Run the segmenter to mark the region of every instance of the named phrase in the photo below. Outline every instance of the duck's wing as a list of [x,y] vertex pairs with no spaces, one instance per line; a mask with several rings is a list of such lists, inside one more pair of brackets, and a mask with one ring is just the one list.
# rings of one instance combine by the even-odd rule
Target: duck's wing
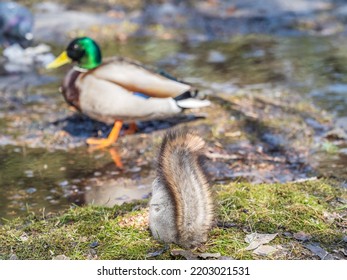
[[176,97],[192,89],[190,85],[156,73],[138,64],[122,58],[112,58],[105,62],[99,67],[91,71],[91,74],[99,79],[111,82],[116,84],[131,92],[139,92],[148,96],[161,98],[170,97]]
[[117,120],[130,121],[160,118],[171,116],[181,112],[183,108],[179,106],[178,102],[172,98],[150,98],[146,99],[142,97],[133,94],[133,92],[113,82],[103,79],[101,79],[93,75],[86,75],[78,80],[76,85],[81,93],[79,99],[81,111],[87,115],[102,122],[111,123]]

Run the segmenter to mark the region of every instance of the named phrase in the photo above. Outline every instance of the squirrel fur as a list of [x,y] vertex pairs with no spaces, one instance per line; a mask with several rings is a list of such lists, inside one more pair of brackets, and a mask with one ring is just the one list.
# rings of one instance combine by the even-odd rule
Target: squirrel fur
[[149,224],[152,234],[155,238],[167,243],[175,243],[185,248],[194,248],[207,241],[207,236],[209,231],[212,226],[213,216],[213,203],[210,189],[203,166],[203,155],[205,147],[205,142],[198,136],[186,129],[179,130],[175,129],[168,132],[164,137],[159,151],[158,162],[157,176],[152,185],[152,197],[150,202],[149,219]]

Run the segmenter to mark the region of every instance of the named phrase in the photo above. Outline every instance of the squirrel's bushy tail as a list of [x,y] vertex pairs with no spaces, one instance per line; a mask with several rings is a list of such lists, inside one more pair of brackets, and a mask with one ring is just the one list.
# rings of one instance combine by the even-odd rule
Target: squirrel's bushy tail
[[179,130],[175,129],[168,132],[164,137],[159,151],[157,177],[153,184],[152,198],[150,204],[150,229],[155,237],[167,243],[173,242],[187,248],[194,247],[206,241],[208,232],[211,227],[213,216],[213,204],[210,190],[204,170],[202,160],[205,147],[205,143],[200,137],[186,129]]

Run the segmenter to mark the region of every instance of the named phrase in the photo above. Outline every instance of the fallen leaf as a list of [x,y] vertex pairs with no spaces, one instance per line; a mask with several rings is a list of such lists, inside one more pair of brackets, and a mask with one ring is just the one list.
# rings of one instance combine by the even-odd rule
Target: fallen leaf
[[95,248],[100,245],[99,244],[97,241],[92,242],[89,246],[91,247],[89,248]]
[[91,249],[88,250],[87,260],[88,259],[90,260],[97,259],[97,252],[96,250],[91,248]]
[[200,256],[198,257],[205,259],[213,259],[220,258],[221,256],[221,254],[219,253],[202,253],[197,255]]
[[245,241],[250,244],[244,249],[249,250],[253,250],[257,248],[261,245],[266,244],[273,240],[278,234],[279,233],[271,234],[265,234],[253,233],[246,236]]
[[293,236],[296,240],[303,241],[307,241],[311,239],[311,236],[302,231],[299,232],[295,233],[294,232]]
[[52,260],[70,260],[70,258],[64,255],[58,255],[54,257],[53,256]]
[[227,229],[228,228],[235,227],[238,225],[235,223],[224,221],[218,221],[217,224],[218,227],[221,228]]
[[169,248],[169,247],[166,243],[162,248],[153,252],[149,252],[147,255],[147,257],[156,257],[161,255],[165,253]]
[[18,258],[16,254],[11,254],[9,258],[9,260],[18,260]]
[[325,260],[332,260],[334,259],[332,255],[328,253],[328,252],[318,245],[316,244],[310,243],[312,244],[305,244],[304,247],[311,251],[313,254],[317,255],[320,259]]
[[23,242],[24,242],[28,240],[28,236],[25,232],[20,236],[20,240]]
[[120,221],[119,221],[118,225],[123,228],[134,228],[142,230],[142,229],[146,229],[148,226],[148,211],[146,208],[146,210],[142,212],[135,215],[131,214],[132,213],[124,215]]
[[260,246],[252,252],[255,254],[261,256],[267,256],[272,254],[278,250],[274,247],[269,245],[260,245]]
[[235,259],[229,256],[222,256],[217,259],[219,260],[235,260]]
[[220,253],[205,253],[195,254],[188,250],[172,250],[171,253],[172,256],[181,256],[187,259],[188,260],[208,259],[231,259],[233,258],[226,257],[222,257]]
[[188,260],[197,260],[199,259],[197,255],[193,254],[191,251],[185,250],[172,250],[171,253],[172,256],[181,256],[187,259]]

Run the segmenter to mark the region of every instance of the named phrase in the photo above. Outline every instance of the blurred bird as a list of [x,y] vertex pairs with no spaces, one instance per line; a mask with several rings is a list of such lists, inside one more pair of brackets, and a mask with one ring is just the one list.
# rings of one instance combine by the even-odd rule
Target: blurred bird
[[33,17],[31,13],[28,9],[21,5],[14,2],[0,2],[0,43],[6,46],[16,43],[20,44],[23,48],[29,46],[33,38],[32,30],[33,26]]
[[107,139],[87,138],[87,144],[100,148],[109,146],[117,140],[124,121],[130,123],[130,133],[136,129],[135,121],[163,118],[179,114],[185,109],[192,108],[198,108],[210,105],[210,101],[198,99],[197,91],[189,84],[179,81],[168,75],[159,74],[137,63],[124,58],[114,57],[103,60],[100,49],[95,41],[88,37],[81,37],[73,40],[62,54],[46,68],[56,68],[70,62],[77,63],[65,76],[62,87],[62,93],[66,101],[83,113],[96,120],[107,123],[115,123]]

